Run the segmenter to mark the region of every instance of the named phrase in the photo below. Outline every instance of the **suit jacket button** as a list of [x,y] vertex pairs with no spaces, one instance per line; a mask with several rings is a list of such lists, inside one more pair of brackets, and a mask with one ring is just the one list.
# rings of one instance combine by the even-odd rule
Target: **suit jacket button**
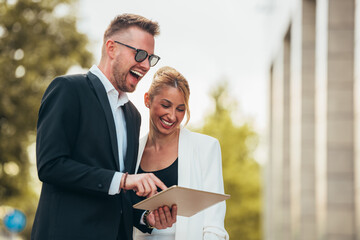
[[98,185],[98,188],[102,188],[103,186],[100,182]]

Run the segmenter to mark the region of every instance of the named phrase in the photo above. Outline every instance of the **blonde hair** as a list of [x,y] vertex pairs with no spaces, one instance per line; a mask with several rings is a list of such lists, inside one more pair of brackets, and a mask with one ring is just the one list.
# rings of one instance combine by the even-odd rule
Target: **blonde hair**
[[184,76],[175,69],[171,67],[167,66],[161,68],[155,73],[149,90],[148,93],[150,101],[151,102],[156,95],[158,95],[161,90],[165,87],[173,87],[179,90],[183,95],[185,103],[186,111],[186,117],[187,119],[185,125],[189,122],[190,118],[189,100],[190,92],[189,86],[187,81]]

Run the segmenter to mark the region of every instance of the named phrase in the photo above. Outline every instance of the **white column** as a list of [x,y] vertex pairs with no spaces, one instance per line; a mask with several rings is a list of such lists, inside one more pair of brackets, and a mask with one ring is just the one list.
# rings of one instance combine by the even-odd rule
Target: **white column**
[[302,83],[301,81],[302,75],[302,2],[303,1],[299,0],[293,13],[291,25],[291,38],[290,83],[290,136],[289,143],[290,157],[289,161],[290,167],[290,192],[291,200],[290,204],[291,224],[291,228],[289,240],[299,240],[300,226],[301,208],[300,210],[301,198],[300,192],[301,186],[301,137],[302,121],[301,117],[302,111],[301,107],[302,103]]
[[355,143],[354,155],[355,165],[355,195],[356,221],[355,225],[356,233],[356,240],[360,240],[360,0],[356,0],[355,5],[355,52],[354,50],[355,55],[354,60],[355,58],[354,67],[355,65],[354,71],[355,77],[354,75],[355,80],[354,85],[354,110],[355,112],[354,117],[355,125],[354,123]]
[[268,167],[270,183],[270,188],[271,196],[271,210],[267,212],[269,218],[271,222],[268,228],[270,232],[266,239],[278,240],[282,239],[285,240],[289,239],[290,233],[290,176],[290,153],[289,149],[290,131],[289,125],[290,115],[290,105],[289,101],[290,95],[290,89],[289,85],[290,77],[290,31],[285,38],[278,55],[273,64],[270,88],[271,103],[270,114],[270,139],[270,158]]
[[302,79],[301,89],[301,152],[299,168],[300,176],[300,222],[299,239],[304,240],[316,240],[316,205],[315,172],[315,48],[316,34],[315,30],[316,26],[316,4],[315,0],[302,0],[302,49],[301,53],[302,57],[301,66],[301,81]]
[[282,147],[283,154],[283,158],[282,167],[283,171],[282,180],[282,206],[283,210],[282,221],[282,239],[284,240],[291,239],[291,193],[290,188],[291,184],[290,165],[291,158],[290,157],[290,114],[291,108],[290,103],[290,99],[291,94],[290,89],[290,76],[291,78],[290,69],[291,47],[291,31],[289,30],[285,37],[284,42],[284,71],[283,94],[283,149]]
[[317,177],[317,192],[318,240],[333,240],[337,239],[346,240],[355,239],[355,186],[354,163],[354,39],[354,18],[355,0],[317,0],[317,7],[316,80],[316,149]]
[[264,187],[263,207],[264,207],[263,219],[263,223],[264,239],[267,240],[274,240],[273,231],[275,227],[274,220],[273,222],[274,216],[274,195],[273,191],[274,181],[272,172],[273,160],[274,162],[273,155],[273,126],[274,122],[273,109],[273,97],[274,99],[273,93],[274,85],[273,81],[274,77],[274,63],[272,63],[269,74],[269,97],[268,101],[269,113],[268,123],[269,135],[269,152],[268,161],[263,165],[264,172],[264,176],[263,174],[264,179],[263,183]]
[[268,240],[277,240],[281,239],[282,223],[282,201],[281,203],[282,195],[282,174],[283,170],[282,166],[283,158],[283,150],[282,152],[283,144],[283,96],[284,66],[284,58],[283,54],[284,50],[283,47],[279,50],[279,54],[273,62],[272,80],[270,86],[270,93],[272,105],[270,110],[271,114],[270,124],[270,150],[270,159],[268,168],[270,173],[269,175],[271,184],[270,186],[271,198],[271,205],[272,203],[270,214],[268,218],[270,219],[269,228],[271,232]]
[[315,126],[315,31],[316,5],[315,0],[299,0],[292,18],[291,49],[291,78],[290,82],[291,96],[290,100],[291,108],[290,131],[291,129],[290,140],[291,190],[291,239],[296,240],[300,239],[309,240],[316,239],[315,196]]

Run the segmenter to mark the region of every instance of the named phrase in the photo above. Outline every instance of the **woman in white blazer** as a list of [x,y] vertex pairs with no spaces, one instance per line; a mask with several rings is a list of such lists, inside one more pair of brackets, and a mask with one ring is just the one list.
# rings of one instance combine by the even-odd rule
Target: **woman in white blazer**
[[[145,104],[149,109],[150,117],[149,133],[140,140],[138,157],[136,167],[136,172],[152,172],[162,180],[169,187],[174,184],[195,189],[220,193],[224,193],[220,145],[217,139],[209,136],[189,131],[180,125],[186,113],[188,122],[190,115],[188,104],[190,91],[186,79],[177,71],[170,67],[163,67],[156,72],[149,90],[144,96]],[[175,224],[170,228],[162,230],[153,229],[151,234],[142,232],[134,228],[134,240],[140,240],[146,239],[157,240],[211,240],[230,239],[224,227],[224,220],[226,209],[225,202],[223,201],[191,217],[185,217],[177,216]]]

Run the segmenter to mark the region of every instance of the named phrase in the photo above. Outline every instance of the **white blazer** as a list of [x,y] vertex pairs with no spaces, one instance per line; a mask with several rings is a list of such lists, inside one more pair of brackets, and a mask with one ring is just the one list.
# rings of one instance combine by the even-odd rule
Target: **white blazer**
[[[220,145],[217,139],[203,134],[192,132],[184,128],[180,130],[178,153],[178,185],[195,189],[220,193],[224,193],[222,170],[221,152]],[[225,200],[191,217],[185,217],[177,216],[175,240],[195,240],[230,239],[224,227],[224,221],[226,209]],[[143,152],[148,138],[148,134],[140,139],[138,156],[135,173],[139,167]],[[134,229],[135,232],[139,230]]]

